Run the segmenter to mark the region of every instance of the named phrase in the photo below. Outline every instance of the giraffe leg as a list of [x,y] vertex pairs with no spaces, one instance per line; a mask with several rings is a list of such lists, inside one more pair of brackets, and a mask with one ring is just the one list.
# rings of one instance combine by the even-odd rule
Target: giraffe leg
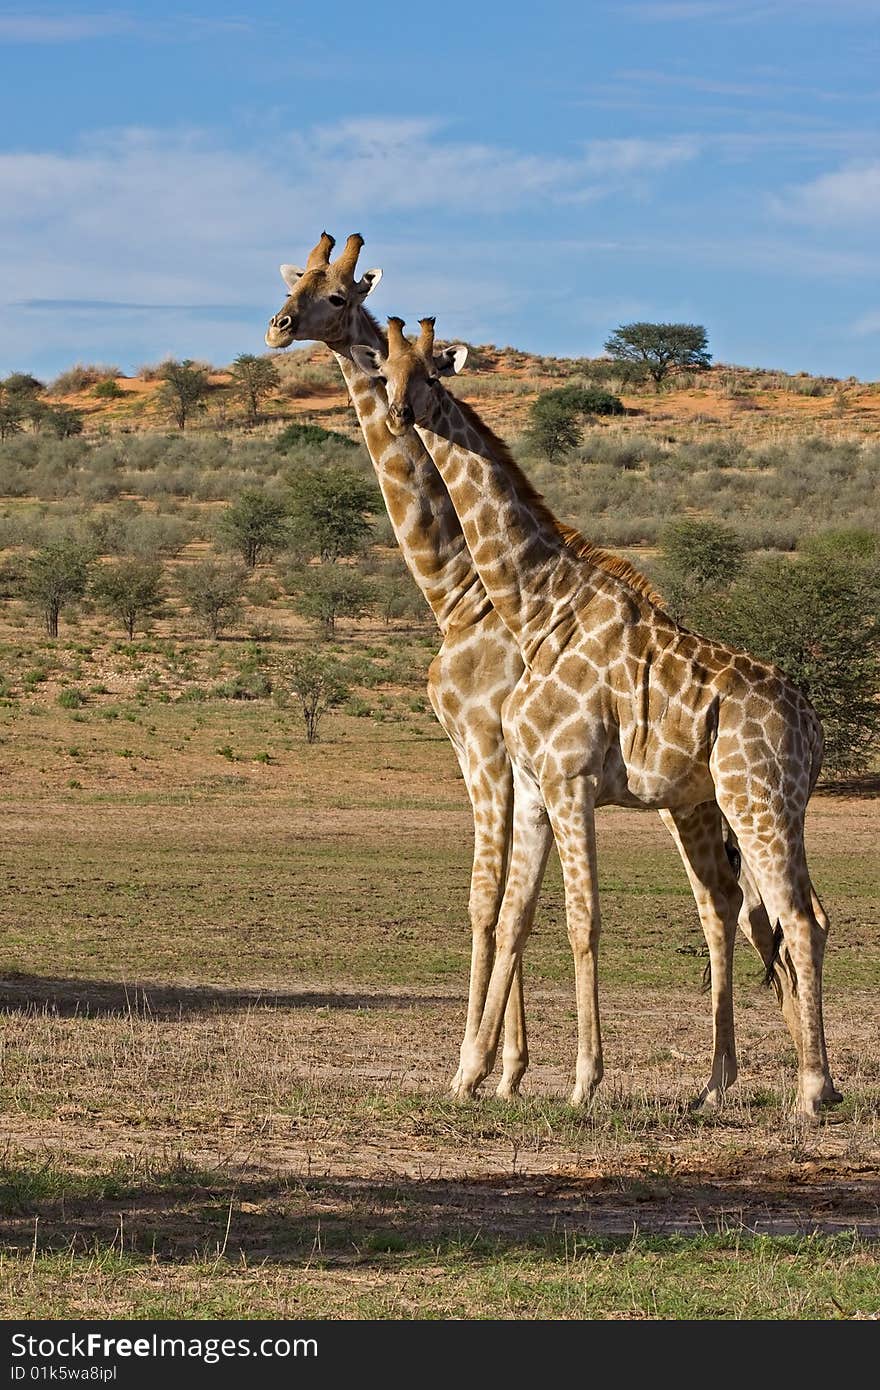
[[[811,904],[818,927],[823,939],[823,956],[825,945],[830,929],[830,923],[824,908],[812,885],[810,889]],[[825,1064],[826,1072],[826,1078],[821,1098],[822,1104],[828,1106],[839,1104],[844,1100],[843,1094],[834,1085],[831,1078],[826,1056]],[[822,1038],[824,1048],[824,1027],[823,1025]]]
[[822,973],[828,919],[817,914],[814,902],[820,906],[810,883],[803,843],[802,813],[796,825],[794,814],[772,797],[765,811],[766,823],[761,825],[735,800],[726,805],[722,790],[717,799],[738,840],[756,886],[766,906],[771,921],[779,921],[783,936],[784,950],[792,965],[797,992],[801,1037],[799,1064],[798,1112],[813,1121],[822,1105],[837,1103],[838,1095],[829,1071],[822,1011]]
[[521,957],[517,964],[505,1011],[502,1058],[502,1076],[495,1094],[501,1099],[512,1099],[518,1092],[520,1083],[528,1065],[528,1052],[525,1017],[522,962]]
[[[512,772],[505,748],[499,737],[492,758],[486,759],[479,749],[454,741],[474,814],[474,848],[469,899],[472,945],[467,1012],[462,1054],[470,1047],[479,1027],[495,952],[495,930],[503,893],[510,837],[513,800]],[[527,1065],[522,990],[516,992],[510,1018],[511,1046],[509,1060],[510,1091],[515,1093]],[[461,1079],[461,1062],[449,1089],[456,1093]]]
[[[800,1017],[791,962],[780,958],[775,933],[765,906],[753,880],[745,860],[740,863],[738,881],[742,896],[742,903],[738,918],[738,927],[763,961],[768,980],[772,986],[799,1059],[801,1051]],[[730,832],[731,842],[736,845],[735,836]]]
[[575,1082],[569,1103],[578,1107],[589,1101],[603,1078],[603,1065],[598,994],[598,949],[600,929],[594,811],[595,786],[593,777],[581,777],[543,788],[563,873],[567,926],[574,962],[578,1024],[578,1047]]
[[514,795],[513,828],[506,883],[495,935],[495,956],[477,1035],[462,1048],[462,1063],[454,1092],[461,1098],[472,1096],[494,1065],[503,1018],[506,1024],[511,1018],[505,1013],[519,965],[524,946],[532,927],[537,900],[552,840],[552,834],[540,793],[534,781],[514,767]]
[[701,804],[689,812],[661,811],[661,816],[678,848],[692,888],[709,952],[713,1023],[713,1057],[710,1077],[692,1108],[720,1105],[727,1087],[735,1081],[738,1070],[735,1046],[732,967],[737,919],[742,896],[730,863],[723,849],[720,812],[714,801]]

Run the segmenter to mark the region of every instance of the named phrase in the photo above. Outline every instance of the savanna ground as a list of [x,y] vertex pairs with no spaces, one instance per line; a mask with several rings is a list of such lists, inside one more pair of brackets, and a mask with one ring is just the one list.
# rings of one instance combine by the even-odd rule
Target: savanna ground
[[[57,707],[51,677],[1,709],[3,857],[7,889],[0,911],[2,1316],[864,1318],[880,1311],[877,1251],[880,1229],[877,886],[878,801],[868,796],[815,796],[809,818],[810,861],[834,922],[826,969],[827,1027],[834,1072],[847,1101],[815,1132],[793,1122],[794,1052],[746,944],[736,951],[741,1078],[717,1118],[687,1111],[708,1070],[710,1034],[700,930],[682,869],[657,818],[608,809],[600,815],[603,934],[601,977],[607,1076],[590,1113],[565,1108],[575,1049],[575,1014],[559,872],[551,866],[525,968],[532,1063],[520,1102],[456,1105],[447,1096],[463,1024],[469,951],[466,904],[471,824],[463,785],[445,737],[403,686],[389,694],[385,722],[328,714],[319,744],[307,746],[296,711],[269,702],[155,700],[144,690],[143,669],[178,671],[170,642],[101,650],[78,641],[36,644],[24,662],[84,660],[72,647],[91,651],[106,689],[78,710]],[[189,662],[235,663],[237,643],[190,643]],[[396,639],[414,669],[430,655],[430,639]]]
[[[426,707],[423,677],[438,638],[428,623],[346,622],[331,646],[352,677],[353,695],[308,747],[295,705],[235,698],[261,673],[283,692],[285,661],[310,634],[265,568],[250,585],[245,615],[220,642],[194,635],[174,590],[180,573],[207,550],[218,509],[246,485],[280,487],[291,460],[271,451],[272,432],[292,416],[357,434],[332,361],[311,350],[285,359],[286,387],[256,431],[231,433],[233,407],[218,376],[201,434],[161,438],[151,382],[121,379],[124,400],[105,405],[84,391],[70,401],[88,411],[88,447],[46,445],[24,434],[1,450],[0,560],[16,561],[66,528],[115,527],[118,554],[152,545],[167,557],[172,600],[147,637],[128,644],[88,607],[66,613],[54,642],[10,586],[0,613],[0,847],[6,884],[0,921],[0,1317],[383,1317],[854,1318],[880,1314],[880,965],[877,777],[813,798],[807,830],[813,876],[833,920],[826,967],[827,1027],[834,1076],[847,1099],[816,1131],[794,1122],[794,1051],[746,943],[735,954],[741,1078],[716,1117],[688,1111],[709,1070],[710,1028],[702,938],[683,870],[657,818],[608,809],[600,814],[601,976],[606,1078],[589,1113],[568,1111],[577,1025],[558,865],[551,863],[525,968],[532,1063],[519,1102],[454,1104],[447,1095],[463,1028],[470,943],[466,907],[471,841],[469,807],[451,749]],[[684,512],[734,521],[752,547],[791,547],[812,531],[851,523],[876,528],[878,387],[722,369],[673,391],[627,397],[627,419],[593,427],[565,467],[525,460],[561,515],[603,542],[649,559],[666,519]],[[503,434],[523,429],[531,399],[574,368],[558,361],[481,348],[477,375],[459,385]]]

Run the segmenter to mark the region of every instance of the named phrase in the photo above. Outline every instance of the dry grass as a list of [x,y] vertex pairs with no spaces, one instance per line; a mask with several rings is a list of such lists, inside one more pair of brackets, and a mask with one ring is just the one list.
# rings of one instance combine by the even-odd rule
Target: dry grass
[[736,953],[741,1079],[717,1118],[693,1116],[687,1103],[705,1078],[710,1043],[701,938],[684,876],[656,818],[603,811],[600,854],[604,913],[602,996],[607,1076],[590,1114],[572,1114],[564,1104],[574,1059],[575,1019],[558,869],[551,867],[526,967],[532,1064],[520,1103],[457,1106],[446,1097],[463,1023],[469,939],[465,920],[470,818],[451,750],[427,716],[409,712],[393,725],[329,715],[324,743],[308,749],[291,714],[266,702],[186,704],[98,695],[84,710],[60,710],[39,685],[27,705],[3,708],[2,845],[8,892],[0,908],[3,1262],[2,1316],[270,1316],[805,1317],[867,1316],[879,1307],[872,1276],[880,1225],[876,799],[813,798],[810,857],[834,923],[826,973],[829,1049],[847,1103],[814,1133],[792,1122],[794,1059],[785,1032],[744,945]]

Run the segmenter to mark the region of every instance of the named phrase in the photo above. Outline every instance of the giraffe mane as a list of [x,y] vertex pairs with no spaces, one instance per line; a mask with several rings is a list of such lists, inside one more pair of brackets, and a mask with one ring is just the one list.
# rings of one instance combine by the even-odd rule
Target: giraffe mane
[[508,444],[496,434],[467,402],[455,397],[456,403],[464,416],[486,440],[495,456],[514,479],[518,491],[541,518],[553,528],[573,555],[593,565],[619,580],[666,614],[664,601],[645,576],[627,560],[606,551],[588,540],[576,529],[560,521],[513,457]]

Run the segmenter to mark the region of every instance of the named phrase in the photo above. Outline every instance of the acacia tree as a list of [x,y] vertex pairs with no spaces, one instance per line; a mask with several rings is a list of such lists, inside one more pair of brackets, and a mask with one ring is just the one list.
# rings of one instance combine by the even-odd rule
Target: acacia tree
[[345,465],[336,464],[326,468],[303,468],[290,476],[291,495],[289,509],[292,541],[302,554],[317,557],[324,561],[346,557],[359,550],[370,533],[371,524],[367,517],[377,512],[379,503],[376,486],[357,470]]
[[233,394],[244,403],[248,422],[252,424],[257,420],[260,401],[281,385],[280,378],[275,362],[270,358],[244,353],[236,357],[230,370],[233,380]]
[[0,442],[21,431],[24,414],[22,407],[18,401],[14,399],[4,400],[0,397]]
[[581,437],[581,425],[591,416],[624,414],[624,405],[617,396],[596,386],[572,384],[546,391],[538,396],[530,411],[532,441],[541,453],[551,462],[577,445]]
[[194,411],[202,405],[209,388],[207,373],[190,359],[179,362],[172,360],[163,363],[160,373],[163,382],[159,394],[160,400],[170,412],[179,429],[184,430],[188,420]]
[[530,436],[535,448],[551,462],[577,446],[581,437],[580,413],[570,405],[554,399],[548,399],[546,395],[534,401],[530,414]]
[[237,617],[240,611],[246,582],[246,572],[242,565],[206,558],[192,566],[184,573],[181,583],[183,593],[193,615],[207,630],[210,636],[214,638]]
[[161,562],[130,558],[102,568],[93,583],[92,590],[100,606],[122,623],[130,641],[139,622],[154,615],[163,603]]
[[720,523],[684,518],[667,526],[661,540],[661,586],[672,611],[678,615],[686,611],[696,597],[710,590],[728,587],[736,578],[742,566],[745,553],[743,543],[732,529]]
[[47,408],[42,420],[47,426],[58,438],[68,438],[82,433],[84,429],[84,423],[82,413],[74,408],[66,406]]
[[327,638],[332,637],[339,617],[355,618],[362,616],[374,597],[371,585],[355,567],[331,562],[317,566],[313,565],[292,574],[287,582],[294,591],[293,605],[296,612],[318,624]]
[[249,569],[254,569],[260,560],[287,542],[289,529],[287,507],[284,501],[255,489],[244,490],[222,517],[218,528],[220,537],[227,546],[239,553]]
[[349,690],[340,667],[333,659],[316,649],[308,648],[295,654],[291,662],[288,674],[288,685],[300,704],[305,722],[307,743],[312,744],[317,741],[319,724],[324,714],[347,698]]
[[46,389],[45,384],[29,373],[21,372],[13,372],[0,383],[7,396],[16,398],[20,401],[36,398],[44,393]]
[[92,554],[87,548],[72,540],[64,539],[52,543],[30,557],[24,572],[23,592],[39,609],[43,617],[47,633],[51,637],[57,637],[60,614],[66,606],[81,599],[86,591]]
[[708,368],[711,362],[706,331],[702,325],[679,323],[657,323],[637,322],[619,326],[605,343],[605,351],[616,361],[639,368],[647,373],[658,388],[672,371],[681,369],[700,370]]

